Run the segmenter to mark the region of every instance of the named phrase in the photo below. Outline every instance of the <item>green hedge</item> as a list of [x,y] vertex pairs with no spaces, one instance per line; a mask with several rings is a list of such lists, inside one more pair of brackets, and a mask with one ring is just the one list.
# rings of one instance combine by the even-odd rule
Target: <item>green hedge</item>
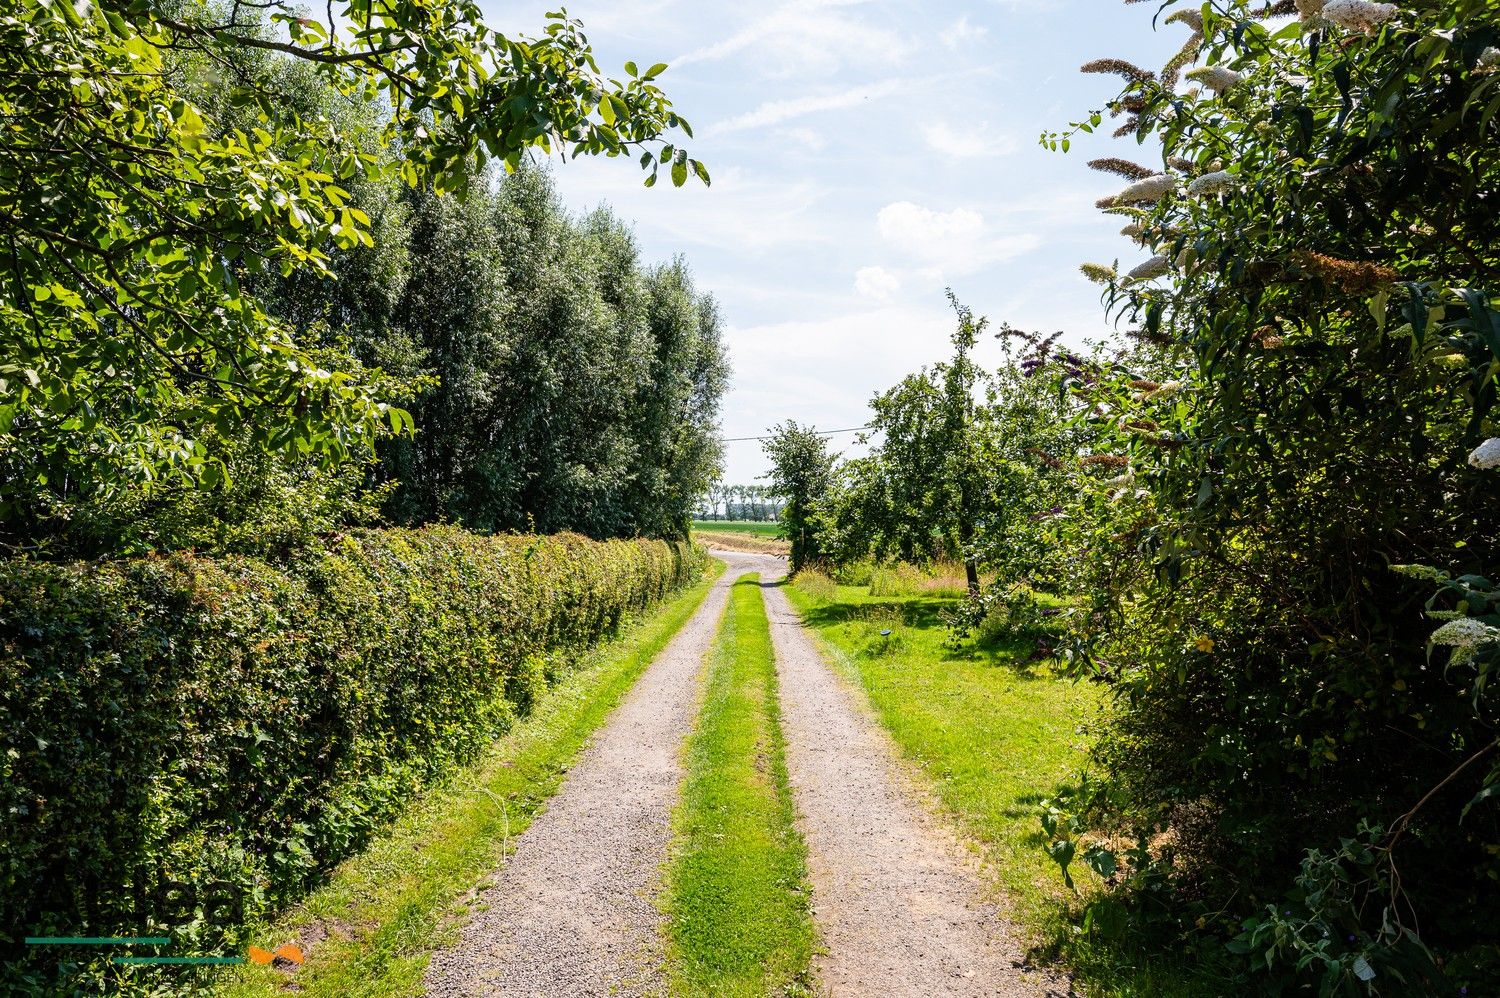
[[[655,541],[594,542],[574,535],[482,537],[450,527],[353,533],[280,563],[185,554],[101,564],[50,564],[16,560],[0,564],[0,962],[21,954],[22,935],[132,935],[163,927],[182,942],[208,946],[234,940],[234,910],[248,917],[288,902],[332,862],[348,854],[404,800],[473,755],[510,725],[573,652],[593,644],[700,574],[703,560],[696,549]],[[25,964],[56,962],[31,948]]]

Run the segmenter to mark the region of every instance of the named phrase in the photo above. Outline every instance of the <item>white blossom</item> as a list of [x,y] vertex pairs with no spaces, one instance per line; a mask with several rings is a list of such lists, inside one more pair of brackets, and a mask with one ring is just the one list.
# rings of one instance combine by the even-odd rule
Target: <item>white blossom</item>
[[1477,61],[1476,72],[1482,74],[1487,74],[1500,72],[1500,48],[1490,46],[1483,50]]
[[1170,266],[1169,258],[1161,254],[1153,257],[1131,270],[1127,276],[1133,280],[1142,281],[1154,279],[1168,273]]
[[1196,195],[1211,195],[1227,189],[1235,185],[1237,178],[1232,174],[1223,170],[1205,174],[1190,182],[1187,189],[1189,194]]
[[1223,66],[1206,66],[1193,69],[1185,74],[1187,78],[1210,88],[1218,92],[1223,92],[1242,82],[1244,78],[1240,73]]
[[1399,11],[1395,4],[1371,2],[1371,0],[1329,0],[1324,4],[1321,14],[1323,18],[1344,29],[1372,32],[1381,24],[1390,19]]
[[1182,382],[1178,380],[1163,383],[1153,390],[1147,393],[1143,398],[1150,399],[1168,397],[1174,394],[1180,390],[1182,386]]
[[1464,617],[1446,622],[1431,635],[1429,642],[1434,645],[1471,649],[1479,645],[1500,640],[1500,630],[1474,618]]
[[1165,173],[1147,177],[1132,184],[1119,193],[1115,198],[1116,202],[1154,203],[1159,201],[1175,188],[1176,181],[1174,177]]
[[1492,437],[1480,444],[1468,457],[1468,462],[1473,468],[1484,470],[1500,467],[1500,437]]

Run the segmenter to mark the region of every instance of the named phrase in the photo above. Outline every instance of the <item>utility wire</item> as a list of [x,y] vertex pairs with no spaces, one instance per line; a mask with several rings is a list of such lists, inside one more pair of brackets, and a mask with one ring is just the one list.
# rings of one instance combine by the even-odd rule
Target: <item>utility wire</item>
[[[845,433],[857,432],[874,428],[872,425],[869,425],[860,427],[827,431],[818,431],[813,435],[822,436],[828,436]],[[727,438],[721,442],[727,442],[762,441],[773,438],[770,434],[763,436],[754,436],[735,438]]]

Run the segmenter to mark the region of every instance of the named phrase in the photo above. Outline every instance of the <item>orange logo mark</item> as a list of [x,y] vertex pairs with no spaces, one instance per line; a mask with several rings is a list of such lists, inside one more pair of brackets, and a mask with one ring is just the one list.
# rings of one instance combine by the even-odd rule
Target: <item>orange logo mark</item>
[[278,948],[274,952],[255,946],[249,948],[248,957],[252,962],[262,965],[268,965],[278,958],[285,960],[294,964],[301,965],[305,958],[300,948],[294,944],[289,943]]

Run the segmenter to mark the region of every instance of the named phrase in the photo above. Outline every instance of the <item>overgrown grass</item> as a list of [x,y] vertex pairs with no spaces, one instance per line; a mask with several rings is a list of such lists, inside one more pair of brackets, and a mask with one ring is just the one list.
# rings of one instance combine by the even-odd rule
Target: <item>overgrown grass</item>
[[796,831],[780,726],[774,655],[758,577],[750,574],[735,584],[712,658],[698,727],[688,747],[688,772],[675,821],[678,834],[665,905],[669,917],[671,991],[678,995],[762,995],[804,991],[814,942],[803,843]]
[[718,533],[740,533],[772,538],[782,538],[784,529],[779,521],[730,521],[696,520],[692,524],[694,531],[706,531]]
[[713,560],[703,581],[586,658],[477,764],[408,810],[370,847],[335,870],[330,880],[280,921],[253,935],[264,949],[300,939],[309,950],[307,962],[291,979],[279,970],[249,965],[237,972],[224,989],[233,998],[282,995],[290,982],[307,998],[391,998],[422,993],[422,977],[433,951],[457,938],[465,895],[499,866],[519,835],[558,787],[587,738],[605,719],[647,667],[695,611],[724,565]]
[[1092,995],[1174,998],[1218,993],[1190,969],[1072,929],[1063,915],[1076,903],[1063,886],[1053,863],[1042,851],[1038,804],[1079,771],[1087,747],[1084,726],[1104,706],[1100,689],[1058,676],[1051,662],[1030,660],[1031,643],[953,646],[942,615],[958,601],[925,593],[893,597],[872,596],[868,586],[840,586],[823,575],[801,575],[787,588],[792,602],[815,631],[831,659],[866,692],[878,716],[910,760],[917,764],[956,825],[979,845],[1008,909],[1044,955],[1061,956]]

